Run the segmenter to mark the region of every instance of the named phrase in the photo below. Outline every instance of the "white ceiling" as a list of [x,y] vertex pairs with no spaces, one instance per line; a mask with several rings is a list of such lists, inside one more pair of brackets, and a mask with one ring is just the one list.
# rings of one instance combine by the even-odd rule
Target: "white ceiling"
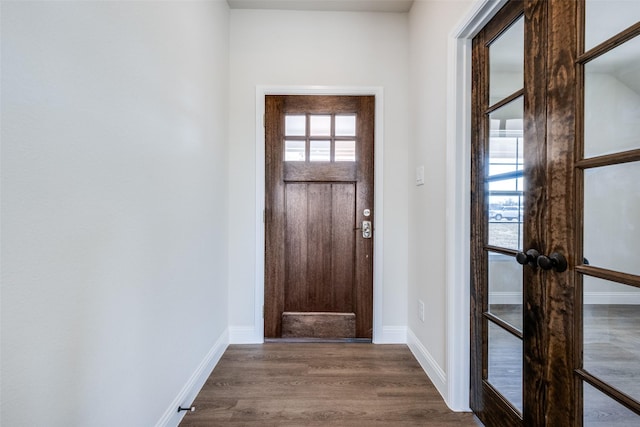
[[226,0],[232,9],[268,9],[291,10],[343,11],[374,12],[392,12],[399,13],[408,12],[413,4],[414,0]]

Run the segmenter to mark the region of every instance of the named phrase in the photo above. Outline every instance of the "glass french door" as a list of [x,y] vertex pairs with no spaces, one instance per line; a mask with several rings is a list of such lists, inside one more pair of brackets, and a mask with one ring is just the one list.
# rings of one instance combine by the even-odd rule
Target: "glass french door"
[[584,17],[577,64],[578,112],[577,141],[578,151],[575,164],[578,221],[581,225],[576,246],[580,253],[576,262],[577,283],[576,326],[577,333],[576,354],[579,364],[575,372],[578,389],[582,391],[582,406],[576,415],[587,426],[640,426],[640,263],[636,254],[640,236],[640,1],[616,1],[586,0],[580,6],[580,15]]
[[474,40],[472,96],[473,102],[474,153],[472,161],[472,303],[472,384],[471,407],[485,424],[490,425],[502,422],[506,425],[522,424],[524,407],[523,378],[524,324],[523,320],[524,284],[523,267],[516,262],[517,254],[523,252],[525,243],[528,196],[525,185],[529,182],[529,141],[524,130],[525,80],[524,69],[525,47],[525,19],[523,2],[511,1],[500,11]]
[[472,268],[471,406],[486,426],[640,426],[640,262],[635,245],[640,239],[640,1],[619,0],[513,0],[508,2],[474,39],[472,97]]

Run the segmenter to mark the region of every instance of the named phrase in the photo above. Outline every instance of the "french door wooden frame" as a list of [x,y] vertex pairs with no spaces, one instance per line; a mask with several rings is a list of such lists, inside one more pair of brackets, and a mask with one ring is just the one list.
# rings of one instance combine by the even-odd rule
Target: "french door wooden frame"
[[[524,3],[519,1],[511,1],[504,6],[480,32],[473,40],[472,51],[472,139],[471,188],[471,273],[471,344],[470,407],[486,425],[518,425],[522,423],[522,419],[518,413],[488,381],[488,330],[490,322],[498,321],[498,326],[523,341],[523,333],[501,322],[489,313],[488,271],[489,261],[489,249],[508,256],[515,256],[515,251],[505,251],[501,248],[488,248],[488,185],[486,181],[490,131],[488,113],[524,95],[524,89],[504,98],[496,105],[491,105],[489,94],[489,45],[496,39],[524,14]],[[525,235],[531,236],[531,230],[525,229]]]
[[[640,415],[640,402],[583,369],[583,278],[587,276],[640,288],[640,279],[635,275],[589,265],[583,254],[584,205],[584,176],[587,169],[640,161],[640,149],[584,158],[584,108],[585,64],[640,35],[640,23],[632,26],[585,52],[585,2],[562,0],[509,1],[475,38],[473,44],[472,98],[471,291],[471,384],[470,405],[484,423],[493,426],[581,426],[583,422],[583,384],[588,384],[636,414]],[[535,248],[542,254],[561,253],[567,257],[568,270],[559,272],[527,266],[523,267],[523,326],[521,332],[490,313],[488,306],[488,251],[515,257],[518,251],[488,245],[488,195],[485,171],[488,158],[489,125],[488,114],[520,96],[524,97],[524,153],[527,163],[523,175],[526,181],[523,244],[519,251]],[[524,16],[524,89],[491,106],[488,95],[489,45],[520,16]],[[523,341],[523,397],[521,414],[487,381],[488,325],[492,322]]]
[[[585,21],[586,9],[584,0],[577,3],[578,15],[576,42],[578,55],[574,58],[576,95],[575,100],[575,131],[576,139],[574,161],[572,168],[575,180],[574,196],[577,206],[583,207],[585,199],[585,172],[590,169],[623,164],[633,162],[640,162],[640,148],[609,154],[587,157],[585,153],[585,90],[585,66],[591,61],[596,59],[628,41],[640,37],[640,22],[615,35],[585,52],[585,39],[586,25]],[[583,368],[583,340],[584,326],[583,310],[577,308],[574,315],[574,326],[575,342],[581,344],[575,346],[573,357],[576,362],[574,373],[574,389],[579,401],[583,402],[583,383],[591,386],[637,415],[640,424],[640,402]],[[640,276],[590,265],[583,252],[583,233],[579,232],[575,234],[575,306],[581,309],[583,305],[583,284],[585,276],[640,288]],[[574,220],[580,231],[584,230],[584,209],[575,209]],[[575,419],[582,423],[582,405],[574,405]]]
[[[537,248],[542,253],[575,254],[573,243],[574,217],[572,208],[574,201],[573,152],[571,143],[575,137],[575,53],[577,2],[529,0],[509,2],[476,37],[473,44],[472,103],[472,167],[471,226],[471,385],[470,406],[487,425],[570,426],[575,413],[575,385],[573,370],[575,366],[573,318],[574,274],[572,269],[562,273],[544,272],[531,268],[523,268],[523,327],[521,332],[502,323],[488,312],[488,293],[486,289],[489,251],[515,257],[517,251],[488,246],[487,191],[483,180],[489,135],[488,114],[519,97],[524,96],[524,155],[528,163],[523,175],[527,184],[524,206],[524,248]],[[494,322],[523,341],[523,411],[520,415],[487,381],[488,337],[488,322]],[[489,45],[520,16],[524,16],[524,89],[511,95],[494,105],[490,105],[488,91]],[[548,108],[558,113],[547,117]],[[567,179],[553,179],[560,176]]]

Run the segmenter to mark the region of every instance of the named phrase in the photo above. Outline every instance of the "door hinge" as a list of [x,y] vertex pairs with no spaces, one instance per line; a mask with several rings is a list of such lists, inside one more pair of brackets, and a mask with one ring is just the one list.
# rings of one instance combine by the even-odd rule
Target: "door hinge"
[[266,114],[267,113],[263,114],[263,127],[266,128]]
[[265,308],[263,304],[262,309],[262,317],[264,320],[265,314]]
[[266,222],[266,211],[267,210],[263,209],[263,224],[267,223]]

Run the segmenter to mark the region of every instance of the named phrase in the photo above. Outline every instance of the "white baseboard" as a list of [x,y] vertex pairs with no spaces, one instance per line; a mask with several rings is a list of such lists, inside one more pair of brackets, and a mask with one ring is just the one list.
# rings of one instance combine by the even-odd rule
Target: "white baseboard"
[[587,305],[603,304],[616,305],[640,305],[640,292],[584,292],[584,304]]
[[410,329],[407,330],[407,344],[421,366],[442,397],[446,402],[447,390],[447,379],[446,374],[442,368],[437,363],[429,352]]
[[229,335],[226,329],[212,347],[176,397],[171,403],[156,425],[156,427],[160,427],[177,426],[187,412],[177,413],[178,406],[186,407],[192,404],[202,387],[221,358],[229,343]]
[[[251,326],[233,326],[229,328],[229,344],[260,344],[264,343],[264,337],[262,333]],[[373,342],[377,344],[405,344],[407,341],[407,328],[404,326],[384,326],[381,332],[374,335]]]
[[260,331],[256,331],[255,327],[251,326],[233,326],[229,328],[229,340],[230,344],[260,344],[264,343],[264,339],[263,335]]
[[384,326],[381,333],[374,334],[373,342],[376,344],[406,344],[407,340],[407,328],[404,326]]
[[[584,305],[591,305],[604,304],[615,305],[640,305],[640,292],[584,292]],[[522,304],[522,293],[516,292],[493,292],[490,297],[489,304],[502,304],[507,305]]]
[[489,303],[491,305],[495,304],[500,305],[513,305],[522,304],[523,300],[522,292],[490,292]]

